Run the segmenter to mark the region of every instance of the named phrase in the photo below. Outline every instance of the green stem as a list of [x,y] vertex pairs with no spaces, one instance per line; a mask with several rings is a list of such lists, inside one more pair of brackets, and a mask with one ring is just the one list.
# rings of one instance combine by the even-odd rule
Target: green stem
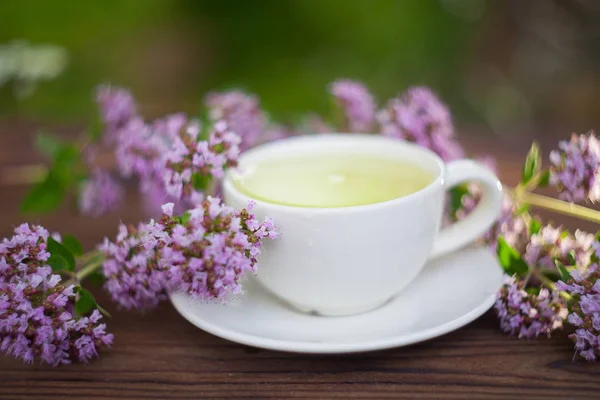
[[99,250],[95,250],[86,253],[82,255],[78,258],[79,263],[82,267],[86,265],[96,258],[101,257],[103,253]]
[[572,296],[566,292],[562,291],[560,291],[559,294],[562,297],[567,301],[570,301],[572,298]]
[[[534,275],[538,279],[546,286],[553,291],[557,290],[555,283],[550,279],[542,274],[538,267],[534,267],[530,269],[530,273]],[[568,301],[571,300],[572,296],[567,293],[563,291],[559,291],[559,295]]]
[[546,286],[553,291],[556,290],[556,286],[554,282],[550,279],[542,274],[538,267],[533,267],[530,272]]
[[600,211],[581,206],[557,199],[529,192],[525,191],[517,191],[508,189],[508,192],[519,202],[529,204],[533,206],[542,208],[554,211],[574,217],[594,222],[600,224]]
[[80,257],[80,262],[81,266],[79,270],[71,274],[71,279],[65,283],[66,285],[71,284],[79,284],[81,281],[101,267],[105,260],[102,252],[96,250],[85,254]]
[[76,273],[75,277],[77,281],[81,281],[94,272],[100,267],[101,267],[104,262],[104,258],[103,257],[99,257],[97,258],[92,260],[87,264],[82,266],[82,268]]
[[97,270],[102,264],[103,260],[98,261],[100,262],[91,263],[86,266],[76,273],[76,278],[79,282],[80,281],[84,279],[91,274]]

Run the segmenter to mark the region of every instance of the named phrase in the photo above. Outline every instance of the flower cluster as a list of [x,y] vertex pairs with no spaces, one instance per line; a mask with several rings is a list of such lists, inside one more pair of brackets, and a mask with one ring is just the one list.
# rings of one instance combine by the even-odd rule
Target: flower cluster
[[588,270],[581,274],[578,270],[571,271],[571,278],[568,282],[559,281],[556,287],[566,292],[572,297],[568,318],[568,322],[575,327],[575,332],[569,336],[574,341],[576,352],[581,356],[590,361],[597,360],[600,356],[600,270],[597,264],[593,264]]
[[332,83],[329,88],[330,93],[333,95],[338,105],[343,112],[344,116],[344,120],[342,129],[351,132],[371,132],[375,121],[376,106],[372,96],[368,89],[360,83],[349,80],[339,80]]
[[160,158],[161,152],[165,150],[168,143],[158,134],[139,117],[135,117],[128,122],[120,131],[116,139],[117,143],[115,149],[116,166],[121,176],[127,178],[135,176],[142,180],[152,179],[160,170],[162,166]]
[[115,210],[123,199],[123,190],[119,183],[112,178],[111,175],[101,169],[95,168],[92,172],[87,181],[84,182],[80,190],[79,199],[79,209],[85,215],[97,217]]
[[414,87],[409,89],[399,97],[389,100],[386,107],[378,113],[377,117],[380,125],[380,133],[386,136],[407,140],[428,148],[435,152],[446,162],[463,156],[463,150],[454,137],[454,129],[451,116],[446,106],[442,104],[432,91],[423,87]]
[[116,151],[117,161],[121,174],[125,177],[135,175],[140,179],[140,189],[145,193],[155,186],[166,199],[177,201],[183,198],[189,198],[195,194],[193,183],[196,174],[206,178],[210,174],[216,177],[221,177],[225,168],[235,165],[239,151],[237,145],[239,138],[228,131],[224,123],[217,124],[210,133],[209,141],[199,141],[200,125],[195,121],[188,121],[186,117],[178,113],[154,122],[153,126],[148,126],[138,119],[131,121],[128,127],[130,131],[122,136]]
[[225,169],[236,166],[239,153],[239,137],[231,132],[225,122],[221,121],[215,124],[209,135],[208,141],[198,141],[199,127],[191,126],[173,137],[172,150],[166,154],[165,170],[163,176],[166,193],[177,200],[183,197],[187,198],[195,191],[194,184],[194,178],[205,178],[212,177],[218,179],[223,178]]
[[550,268],[554,268],[557,262],[563,265],[574,265],[587,266],[590,264],[592,253],[592,244],[594,241],[594,235],[578,230],[572,235],[567,231],[555,228],[551,225],[547,225],[541,229],[538,233],[531,235],[530,240],[524,255],[524,259],[529,265]]
[[105,126],[105,133],[104,137],[107,142],[114,142],[120,136],[120,132],[137,114],[137,107],[134,100],[129,91],[119,88],[113,88],[107,85],[102,85],[97,89],[96,100],[99,107],[100,117]]
[[104,273],[107,278],[106,288],[118,304],[127,309],[135,308],[143,310],[153,309],[169,290],[183,290],[198,298],[207,299],[222,299],[229,293],[237,293],[241,290],[240,279],[248,271],[257,271],[257,258],[261,250],[263,238],[277,238],[275,227],[270,219],[260,222],[246,209],[238,212],[222,204],[219,199],[209,197],[198,206],[180,217],[173,216],[173,203],[163,205],[163,214],[158,223],[152,220],[147,224],[140,224],[137,228],[121,226],[115,243],[106,240],[100,248],[105,253]]
[[[237,92],[210,96],[211,114],[215,119],[210,127],[206,128],[207,136],[204,141],[201,134],[202,127],[199,121],[191,119],[180,113],[167,116],[148,124],[137,114],[133,100],[127,91],[104,87],[99,92],[98,99],[106,134],[115,146],[115,158],[120,175],[125,178],[134,177],[139,178],[139,187],[147,201],[146,206],[152,214],[155,210],[153,206],[170,201],[178,203],[178,208],[196,205],[203,199],[208,183],[223,177],[225,169],[236,165],[240,149],[240,137],[233,128],[237,129],[253,141],[258,134],[264,132],[264,124],[257,122],[260,114],[257,101],[252,97],[245,96]],[[104,204],[109,203],[108,192],[100,194],[102,198],[95,201]],[[105,210],[97,208],[98,213]]]
[[534,338],[543,334],[549,336],[552,331],[561,327],[568,313],[566,306],[559,296],[557,292],[551,292],[546,288],[541,288],[538,294],[530,294],[525,289],[525,282],[514,277],[506,278],[505,283],[498,293],[495,308],[500,320],[500,326],[503,331],[521,338]]
[[410,88],[398,97],[390,99],[383,109],[378,110],[371,94],[363,84],[350,80],[337,80],[330,85],[329,90],[336,103],[343,113],[342,124],[333,129],[319,117],[312,117],[309,121],[308,129],[316,133],[338,131],[360,132],[365,133],[376,131],[386,136],[409,141],[428,148],[440,156],[443,160],[448,161],[462,157],[464,153],[462,148],[456,140],[454,134],[454,129],[450,113],[447,108],[430,89],[423,87],[414,87]]
[[[107,280],[105,287],[111,294],[113,298],[122,308],[146,310],[154,308],[160,301],[166,298],[167,281],[164,266],[157,266],[156,248],[145,249],[142,245],[142,237],[148,244],[152,241],[163,243],[162,239],[168,237],[164,232],[154,229],[157,225],[152,221],[148,224],[141,224],[137,227],[120,225],[118,234],[114,243],[107,239],[98,247],[104,254],[106,259],[103,265],[103,273]],[[161,225],[158,229],[162,229]]]
[[518,214],[517,206],[513,201],[510,196],[505,194],[503,198],[502,209],[500,215],[494,224],[484,236],[484,239],[491,249],[496,249],[497,245],[498,237],[502,236],[506,242],[520,253],[524,253],[529,240],[529,236],[528,225],[523,216]]
[[579,202],[587,199],[593,202],[600,200],[600,144],[594,133],[592,131],[586,135],[580,135],[572,134],[571,141],[561,141],[559,144],[559,149],[550,153],[551,168],[550,183],[558,189],[560,198],[573,202]]
[[95,309],[90,316],[79,317],[74,314],[75,287],[71,284],[63,283],[60,275],[53,274],[52,269],[48,263],[51,255],[47,250],[48,233],[43,227],[24,224],[15,229],[15,235],[9,239],[4,239],[0,246],[0,350],[26,362],[32,362],[36,359],[52,365],[64,364],[76,360],[86,363],[98,354],[98,350],[110,346],[114,336],[105,332],[106,325],[100,322],[102,315]]
[[246,94],[240,91],[234,90],[225,92],[211,93],[205,97],[205,103],[208,109],[210,119],[214,122],[225,121],[231,130],[231,131],[240,136],[241,140],[240,146],[243,151],[258,144],[265,133],[267,129],[267,120],[263,111],[261,110],[258,98],[255,96]]

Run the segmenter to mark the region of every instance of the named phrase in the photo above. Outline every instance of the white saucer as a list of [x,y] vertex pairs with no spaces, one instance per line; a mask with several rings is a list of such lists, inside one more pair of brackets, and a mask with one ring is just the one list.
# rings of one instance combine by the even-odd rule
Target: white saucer
[[186,294],[178,293],[171,294],[171,301],[179,313],[197,327],[216,336],[246,345],[275,350],[305,353],[343,353],[369,351],[404,346],[433,338],[455,330],[471,322],[489,310],[495,301],[495,294],[502,284],[503,274],[495,255],[485,248],[472,247],[447,256],[427,265],[413,283],[396,297],[378,309],[358,315],[342,317],[327,317],[302,314],[269,294],[253,279],[248,280],[244,287],[245,293],[226,305],[194,302]]

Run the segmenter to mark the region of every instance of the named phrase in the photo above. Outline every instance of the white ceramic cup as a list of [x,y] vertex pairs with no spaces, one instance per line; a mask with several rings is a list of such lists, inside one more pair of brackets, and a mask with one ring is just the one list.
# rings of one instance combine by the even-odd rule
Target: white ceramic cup
[[[228,205],[241,209],[251,200],[256,203],[252,212],[259,218],[272,217],[281,234],[281,239],[266,242],[259,260],[258,281],[273,294],[302,311],[328,315],[347,315],[368,311],[385,303],[396,295],[418,275],[427,260],[456,250],[472,242],[488,230],[500,214],[502,201],[502,187],[498,179],[490,170],[472,160],[459,160],[445,164],[437,155],[425,148],[403,141],[375,135],[351,134],[321,134],[280,140],[258,146],[242,154],[238,163],[241,170],[261,160],[290,155],[346,152],[390,157],[419,166],[433,174],[434,180],[423,189],[409,195],[383,202],[357,206],[333,208],[309,208],[274,204],[252,198],[237,189],[232,182],[234,172],[227,173],[223,187],[225,200]],[[476,181],[482,184],[483,196],[475,210],[464,219],[440,231],[446,191],[458,183]]]

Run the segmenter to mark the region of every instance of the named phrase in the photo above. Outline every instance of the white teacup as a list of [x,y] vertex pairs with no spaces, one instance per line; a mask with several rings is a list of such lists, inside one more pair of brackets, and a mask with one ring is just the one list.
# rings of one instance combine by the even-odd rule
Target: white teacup
[[[500,213],[502,201],[502,186],[497,177],[485,167],[470,160],[459,160],[445,164],[437,155],[425,148],[403,141],[375,135],[351,134],[322,134],[280,140],[259,146],[242,154],[239,165],[242,169],[268,157],[307,154],[325,151],[347,152],[392,157],[416,165],[433,174],[433,182],[421,190],[400,198],[373,204],[334,208],[310,208],[273,204],[253,198],[241,192],[234,186],[231,172],[224,179],[224,195],[226,203],[238,209],[245,207],[250,199],[256,203],[253,212],[260,218],[271,216],[282,235],[280,239],[266,242],[259,260],[258,281],[273,294],[304,312],[314,312],[324,315],[346,315],[368,311],[386,303],[410,283],[419,273],[427,260],[456,250],[472,242],[490,228]],[[476,208],[468,217],[440,231],[446,191],[457,184],[476,180],[482,184],[483,196]]]

